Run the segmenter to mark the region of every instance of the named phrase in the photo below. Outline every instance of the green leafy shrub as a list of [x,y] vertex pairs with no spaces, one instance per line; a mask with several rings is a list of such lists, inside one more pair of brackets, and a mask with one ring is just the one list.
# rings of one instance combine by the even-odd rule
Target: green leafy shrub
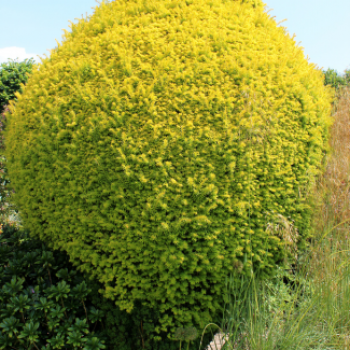
[[91,291],[87,286],[81,275],[77,274],[75,270],[68,271],[67,267],[68,257],[61,254],[53,254],[50,250],[46,250],[43,243],[29,238],[27,232],[19,230],[11,225],[4,225],[0,240],[0,310],[0,349],[28,349],[31,343],[35,348],[46,349],[60,348],[64,345],[68,349],[75,349],[81,347],[92,350],[104,349],[105,336],[100,330],[104,313],[86,302]]
[[[52,248],[66,251],[78,268],[102,283],[101,293],[130,314],[139,300],[143,307],[161,312],[160,324],[155,327],[156,333],[167,332],[170,340],[178,327],[195,326],[199,333],[207,323],[218,318],[222,312],[222,290],[226,276],[238,269],[247,276],[253,268],[262,276],[272,275],[288,256],[287,240],[295,240],[300,250],[305,248],[309,235],[313,204],[309,196],[315,177],[324,170],[323,161],[329,150],[329,128],[332,124],[331,112],[332,88],[323,85],[323,73],[306,60],[303,51],[265,11],[261,0],[249,1],[198,0],[141,2],[136,0],[102,3],[90,18],[71,25],[72,30],[32,74],[17,101],[11,101],[5,131],[5,154],[12,187],[16,192],[9,197],[19,209],[23,223],[32,236],[46,242]],[[297,237],[280,236],[266,226],[277,221],[280,215],[296,227]]]

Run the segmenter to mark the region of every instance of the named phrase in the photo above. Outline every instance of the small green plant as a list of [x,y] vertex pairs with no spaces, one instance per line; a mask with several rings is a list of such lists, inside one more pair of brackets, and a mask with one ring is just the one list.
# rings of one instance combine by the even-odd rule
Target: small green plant
[[69,271],[67,267],[67,256],[61,253],[46,250],[42,242],[29,239],[27,231],[18,229],[11,225],[4,225],[0,240],[0,302],[0,349],[14,349],[21,350],[34,348],[47,350],[57,348],[74,349],[97,350],[105,348],[106,334],[101,329],[104,312],[96,308],[88,301],[91,290],[86,283],[83,277],[73,270]]
[[181,345],[182,341],[186,341],[188,345],[187,346],[187,350],[189,349],[189,347],[190,341],[191,341],[197,338],[197,332],[196,328],[192,327],[188,327],[186,328],[178,328],[175,333],[174,336],[174,340],[179,340],[180,342],[180,350],[181,350]]

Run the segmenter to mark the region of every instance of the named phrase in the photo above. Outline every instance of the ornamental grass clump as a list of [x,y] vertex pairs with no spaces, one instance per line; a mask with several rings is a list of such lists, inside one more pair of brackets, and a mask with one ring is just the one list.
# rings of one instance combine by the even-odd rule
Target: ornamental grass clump
[[[218,320],[222,312],[221,299],[226,276],[236,271],[248,276],[253,268],[261,276],[269,276],[292,255],[287,247],[292,242],[302,251],[310,235],[310,218],[314,203],[309,194],[316,176],[324,170],[324,157],[329,151],[328,143],[331,106],[334,97],[330,88],[323,85],[323,73],[306,59],[302,49],[265,11],[262,1],[189,0],[144,2],[135,0],[103,2],[90,17],[71,25],[71,32],[66,32],[62,43],[33,70],[22,94],[17,93],[17,102],[11,101],[5,129],[5,159],[14,192],[10,199],[19,208],[23,223],[33,237],[40,238],[53,248],[66,251],[77,266],[105,285],[100,292],[129,314],[137,301],[160,312],[160,325],[155,328],[155,333],[166,332],[171,340],[177,327],[195,326],[199,331],[209,321]],[[282,216],[297,229],[296,240],[281,236],[268,229],[268,223],[275,224]]]

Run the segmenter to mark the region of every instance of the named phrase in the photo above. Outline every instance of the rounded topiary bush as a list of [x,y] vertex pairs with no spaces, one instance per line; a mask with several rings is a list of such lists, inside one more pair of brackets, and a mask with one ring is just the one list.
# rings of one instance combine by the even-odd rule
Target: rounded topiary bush
[[131,1],[115,1],[101,4],[92,16],[72,24],[63,41],[32,73],[23,92],[11,106],[6,125],[5,136],[7,168],[15,193],[11,199],[18,207],[25,226],[30,227],[32,236],[42,239],[54,248],[66,251],[77,266],[104,284],[103,296],[113,300],[122,309],[131,312],[137,300],[163,314],[156,332],[167,331],[173,336],[176,327],[194,325],[201,328],[222,313],[222,293],[226,276],[237,271],[248,274],[252,267],[262,275],[269,275],[286,257],[285,243],[291,239],[270,229],[280,218],[294,225],[298,247],[303,248],[310,233],[311,198],[309,194],[317,174],[324,170],[324,160],[329,148],[328,144],[332,96],[331,88],[323,86],[323,73],[305,58],[302,48],[265,11],[262,1],[188,0],[156,0],[151,2]]

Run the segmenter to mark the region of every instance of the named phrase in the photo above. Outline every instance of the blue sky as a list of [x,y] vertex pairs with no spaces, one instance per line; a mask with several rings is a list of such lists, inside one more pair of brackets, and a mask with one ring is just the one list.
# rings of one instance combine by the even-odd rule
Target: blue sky
[[[0,0],[0,63],[7,62],[9,57],[21,61],[26,58],[34,57],[37,63],[41,61],[38,55],[44,58],[44,54],[49,55],[49,51],[57,45],[55,39],[62,43],[63,29],[70,30],[69,21],[76,22],[75,18],[93,14],[95,7],[99,5],[95,0],[62,0],[58,1],[46,0]],[[286,27],[290,35],[297,34],[295,39],[304,49],[305,57],[309,56],[309,61],[316,64],[325,70],[329,68],[335,69],[341,75],[345,69],[350,69],[350,43],[349,39],[350,29],[350,0],[264,0],[271,16],[276,16],[275,21],[288,20],[279,25]]]

